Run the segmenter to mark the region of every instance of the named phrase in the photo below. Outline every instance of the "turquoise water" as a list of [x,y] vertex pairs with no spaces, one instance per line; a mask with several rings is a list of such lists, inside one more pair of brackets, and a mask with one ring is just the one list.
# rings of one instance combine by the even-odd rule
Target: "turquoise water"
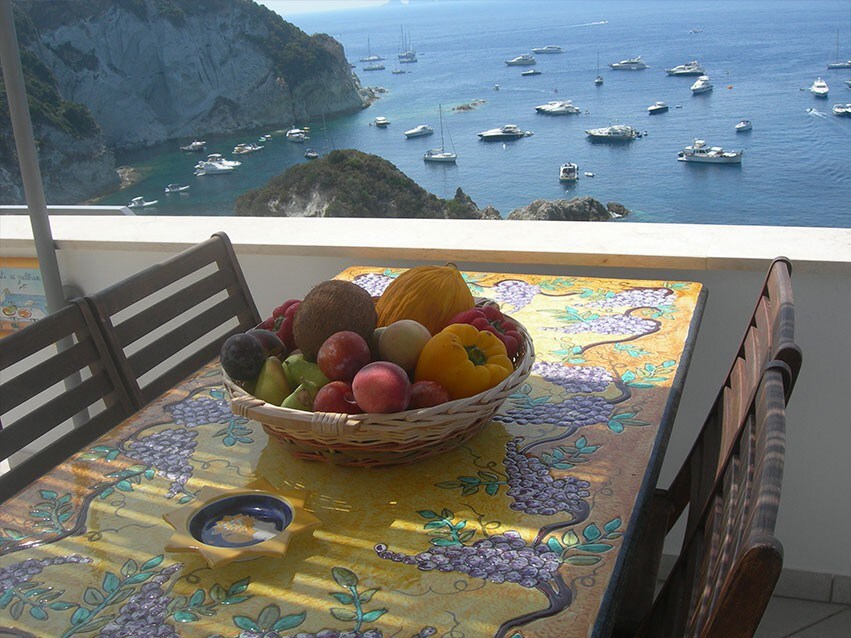
[[[603,201],[618,201],[633,211],[632,221],[849,227],[851,120],[830,114],[832,104],[851,102],[851,92],[844,83],[851,71],[825,69],[835,57],[838,34],[841,59],[851,58],[851,2],[794,2],[606,2],[455,0],[323,13],[283,16],[309,33],[326,32],[342,43],[363,84],[388,89],[369,109],[333,120],[295,123],[312,127],[312,140],[306,145],[324,153],[333,148],[354,148],[385,157],[424,188],[441,197],[451,197],[459,185],[481,207],[492,203],[503,215],[534,200],[588,195]],[[280,130],[261,152],[241,157],[244,165],[231,175],[194,177],[192,168],[199,155],[179,153],[174,143],[119,158],[147,175],[131,188],[104,198],[100,203],[124,204],[138,194],[161,202],[139,214],[178,215],[232,215],[234,198],[303,159],[304,146],[287,142]],[[697,138],[727,149],[744,149],[742,166],[693,165],[676,161],[676,153]],[[583,130],[616,123],[629,124],[648,134],[626,145],[591,144]],[[716,85],[714,92],[694,97],[689,88],[695,77],[668,77],[662,69],[698,59]],[[564,54],[536,56],[541,76],[521,77],[522,67],[507,67],[503,61],[548,43],[563,46]],[[447,144],[458,152],[458,165],[424,164],[422,152],[439,145],[438,106],[443,105]],[[533,131],[535,136],[508,143],[482,143],[476,133],[508,123]],[[537,114],[533,107],[554,99],[571,99],[584,113],[552,118]],[[399,66],[410,73],[392,75],[403,27],[418,53],[419,63]],[[207,136],[209,151],[230,155],[235,143],[255,140],[264,130],[218,138]],[[558,167],[567,160],[578,163],[580,172],[594,172],[571,187],[558,183]],[[650,68],[635,72],[609,70],[608,63],[641,54]],[[367,38],[373,51],[386,57],[384,71],[364,72],[357,60],[367,54]],[[435,136],[406,140],[401,133],[423,122],[436,127]],[[807,88],[821,75],[831,87],[829,100],[816,100]],[[163,195],[162,188],[171,181],[192,184],[189,194]],[[648,117],[646,107],[659,99],[670,104],[670,112]],[[733,126],[744,117],[753,121],[753,131],[737,134]],[[378,114],[390,118],[391,126],[381,130],[369,124]],[[480,98],[485,103],[462,113],[451,108]],[[598,53],[604,86],[594,86]]]

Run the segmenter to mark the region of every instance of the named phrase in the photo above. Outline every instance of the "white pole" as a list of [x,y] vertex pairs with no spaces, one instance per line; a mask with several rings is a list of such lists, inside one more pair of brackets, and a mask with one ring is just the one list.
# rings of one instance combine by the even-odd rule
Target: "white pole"
[[0,0],[0,59],[12,126],[26,200],[29,210],[34,242],[42,276],[48,311],[52,313],[66,306],[47,209],[26,93],[11,5],[11,0]]

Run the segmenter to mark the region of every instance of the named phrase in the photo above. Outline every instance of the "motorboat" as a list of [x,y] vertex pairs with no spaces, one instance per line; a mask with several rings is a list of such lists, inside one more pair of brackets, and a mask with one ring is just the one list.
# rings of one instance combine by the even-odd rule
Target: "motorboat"
[[571,103],[573,102],[569,100],[564,101],[551,101],[545,104],[541,105],[535,107],[536,112],[548,115],[555,115],[578,114],[582,111]]
[[390,122],[385,116],[379,116],[374,119],[374,125],[379,128],[385,128],[389,126]]
[[259,137],[257,141],[259,143],[263,143],[268,142],[272,140],[272,135],[270,134],[264,134]]
[[524,131],[514,124],[508,124],[501,127],[488,130],[478,133],[478,137],[483,141],[503,141],[514,140],[533,135],[532,131]]
[[712,91],[714,87],[708,75],[702,75],[691,85],[690,89],[694,95],[705,93]]
[[592,177],[592,178],[596,175],[592,172],[585,171],[584,174],[587,177]]
[[564,182],[574,182],[578,180],[578,166],[574,163],[566,163],[561,165],[559,172],[559,181]]
[[709,147],[704,140],[695,139],[692,145],[687,146],[684,150],[679,152],[677,156],[678,161],[701,163],[730,164],[739,164],[742,160],[743,151],[725,151],[720,147]]
[[395,68],[391,70],[392,75],[393,74],[405,74],[409,72],[407,71],[402,69],[396,68]]
[[231,173],[235,168],[235,166],[227,165],[213,161],[204,161],[198,163],[194,174],[197,176],[214,175]]
[[175,183],[170,183],[164,189],[165,194],[183,192],[190,190],[190,185],[183,185]]
[[833,114],[842,117],[851,117],[851,103],[846,104],[837,104],[832,107]]
[[429,125],[425,124],[421,124],[409,130],[404,132],[405,137],[409,139],[412,138],[431,135],[434,133],[434,129]]
[[234,168],[241,166],[241,162],[236,160],[230,160],[226,159],[219,153],[208,154],[207,160],[199,162],[195,167],[198,168],[203,164],[208,163],[212,163],[226,167]]
[[383,64],[379,63],[375,63],[369,64],[363,67],[363,71],[374,71],[383,70],[386,68]]
[[311,160],[319,158],[319,153],[313,149],[307,149],[304,154],[304,157],[309,160]]
[[735,130],[738,134],[738,132],[743,132],[752,130],[752,124],[750,120],[742,120],[735,125]]
[[628,125],[613,125],[611,126],[587,130],[585,132],[588,137],[593,140],[614,141],[630,141],[640,136],[639,131]]
[[626,59],[615,63],[610,63],[609,66],[614,70],[642,70],[647,68],[646,64],[640,56],[636,56],[638,57]]
[[848,88],[851,89],[851,80],[845,80],[845,83]]
[[521,76],[533,76],[542,74],[542,72],[538,70],[530,69],[531,70],[522,71]]
[[287,140],[292,142],[299,143],[303,143],[309,139],[309,129],[305,128],[299,128],[293,127],[286,132],[285,136]]
[[668,105],[662,101],[657,101],[652,105],[647,108],[648,113],[651,115],[663,113],[668,111],[669,109]]
[[524,53],[510,60],[506,60],[505,64],[509,66],[528,66],[536,64],[536,60],[533,55]]
[[233,152],[235,154],[246,154],[262,150],[264,146],[253,143],[239,143],[234,147]]
[[532,52],[536,54],[554,54],[563,53],[563,48],[559,46],[555,45],[545,45],[547,46],[533,48]]
[[157,204],[158,200],[149,201],[145,201],[144,197],[134,197],[127,206],[130,208],[137,208],[153,206]]
[[194,140],[192,142],[184,146],[180,146],[180,151],[191,152],[200,152],[204,150],[206,146],[206,141]]
[[827,98],[829,93],[829,87],[825,81],[819,76],[814,82],[810,88],[811,93],[818,98]]
[[672,68],[665,70],[668,75],[675,76],[695,76],[704,75],[705,71],[698,61],[693,60],[684,64],[678,65]]
[[442,116],[442,105],[439,109],[439,113],[441,136],[441,147],[438,149],[432,149],[427,151],[423,157],[424,161],[435,163],[455,163],[457,158],[457,154],[446,150],[444,142],[444,128]]

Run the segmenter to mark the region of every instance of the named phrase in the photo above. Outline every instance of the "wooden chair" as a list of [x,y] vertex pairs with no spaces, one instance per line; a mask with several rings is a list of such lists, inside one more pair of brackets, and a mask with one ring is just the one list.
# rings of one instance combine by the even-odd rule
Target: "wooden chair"
[[[626,560],[628,565],[615,621],[615,635],[632,635],[651,607],[665,538],[688,507],[683,549],[707,523],[705,516],[710,505],[717,502],[717,491],[731,459],[742,444],[741,439],[754,415],[758,390],[768,367],[772,370],[770,377],[781,376],[782,401],[779,407],[781,419],[801,366],[801,350],[794,341],[794,303],[790,279],[791,265],[787,259],[779,258],[772,262],[744,336],[730,369],[696,441],[668,490],[656,490],[649,507],[649,513],[640,523],[637,547]],[[699,551],[712,552],[714,547],[701,545]],[[705,635],[698,633],[670,635]],[[720,588],[722,580],[713,583]]]
[[[31,457],[0,476],[0,501],[5,500],[47,471],[133,413],[133,403],[109,354],[107,347],[87,306],[80,298],[64,308],[5,338],[0,341],[0,460],[5,460],[45,435],[60,433],[59,437]],[[71,420],[77,416],[77,428],[71,429]]]
[[137,407],[142,407],[217,356],[224,341],[231,335],[255,327],[261,320],[228,237],[220,232],[203,242],[159,264],[153,266],[95,294],[85,297],[98,321],[112,355]]

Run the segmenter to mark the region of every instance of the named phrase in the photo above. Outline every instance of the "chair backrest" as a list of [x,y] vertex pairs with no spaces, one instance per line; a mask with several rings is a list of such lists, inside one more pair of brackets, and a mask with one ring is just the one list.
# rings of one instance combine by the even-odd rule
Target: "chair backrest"
[[722,638],[751,637],[756,629],[768,603],[782,567],[782,547],[773,534],[779,505],[785,449],[785,424],[786,384],[792,373],[786,362],[772,361],[764,371],[755,396],[746,410],[743,424],[705,504],[695,515],[695,523],[686,535],[680,556],[639,629],[638,635],[657,638],[692,636]]
[[704,504],[714,488],[715,482],[723,468],[752,403],[765,367],[769,361],[778,360],[784,362],[783,374],[787,375],[784,384],[788,400],[801,367],[802,358],[800,349],[794,340],[794,304],[790,276],[792,267],[786,258],[777,258],[771,264],[744,336],[725,380],[689,454],[668,490],[670,500],[674,507],[670,523],[671,528],[687,504],[690,504],[686,534],[693,529]]
[[216,233],[209,239],[161,263],[146,269],[95,294],[85,297],[100,324],[110,351],[138,407],[142,407],[216,356],[228,336],[255,327],[261,320],[228,237],[223,233]]
[[14,454],[47,435],[55,439],[31,456],[0,476],[0,501],[10,497],[42,474],[134,412],[133,404],[88,307],[78,298],[64,308],[15,333],[0,340],[0,460],[8,460]]

